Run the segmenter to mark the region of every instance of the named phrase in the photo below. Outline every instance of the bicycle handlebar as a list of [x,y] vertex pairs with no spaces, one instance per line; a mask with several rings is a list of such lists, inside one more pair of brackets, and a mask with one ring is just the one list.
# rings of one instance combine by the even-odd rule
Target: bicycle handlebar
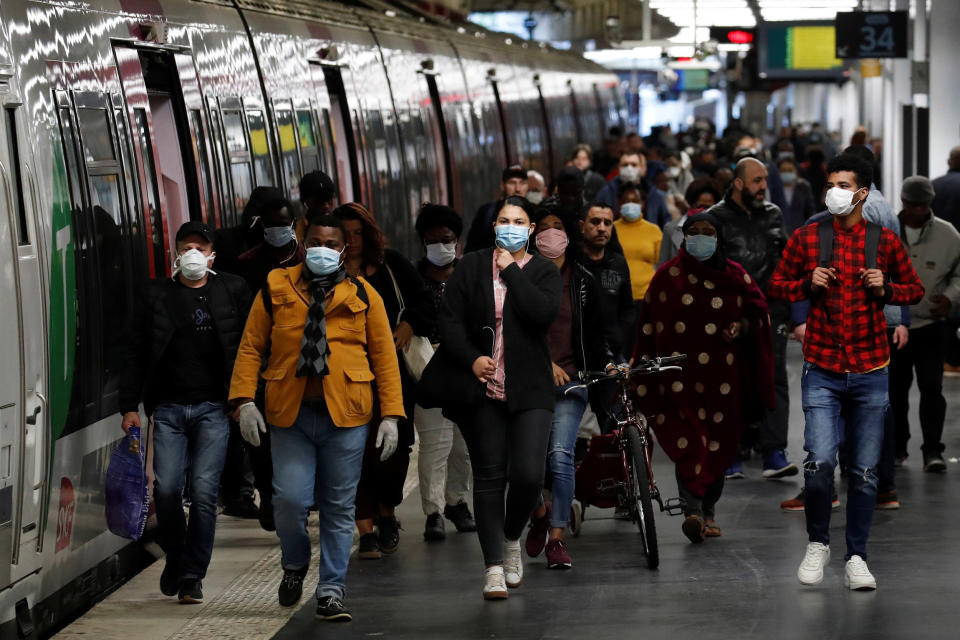
[[687,360],[687,354],[678,354],[680,355],[662,357],[646,360],[642,360],[638,365],[625,372],[623,369],[617,369],[611,372],[602,371],[587,371],[581,372],[580,376],[581,380],[588,384],[607,379],[625,379],[634,374],[646,374],[659,372],[665,370],[678,370],[681,368],[675,364]]

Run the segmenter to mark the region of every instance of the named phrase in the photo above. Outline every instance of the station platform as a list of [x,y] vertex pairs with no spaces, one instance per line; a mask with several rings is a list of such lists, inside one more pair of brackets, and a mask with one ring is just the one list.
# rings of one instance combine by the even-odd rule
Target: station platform
[[[658,571],[647,570],[635,525],[612,519],[613,511],[588,508],[580,537],[567,537],[573,570],[547,571],[544,558],[525,559],[524,583],[505,601],[482,601],[482,562],[476,534],[459,534],[448,524],[446,541],[428,544],[422,540],[423,522],[413,464],[405,491],[412,491],[397,513],[404,527],[399,552],[379,560],[350,560],[346,602],[355,620],[345,625],[314,620],[316,567],[311,569],[300,608],[281,609],[276,603],[280,549],[275,536],[262,531],[255,522],[220,516],[211,569],[204,583],[205,604],[188,607],[158,593],[162,561],[155,563],[63,631],[55,638],[108,640],[368,638],[670,638],[827,638],[862,639],[955,637],[957,617],[952,605],[960,594],[960,558],[947,543],[960,521],[953,507],[960,499],[960,378],[944,378],[948,415],[944,438],[949,472],[935,476],[922,471],[914,390],[911,455],[897,473],[901,510],[876,512],[869,547],[869,565],[879,584],[877,592],[852,592],[843,587],[844,493],[832,521],[833,553],[824,582],[816,587],[802,587],[795,578],[806,540],[803,514],[780,511],[779,502],[797,494],[802,477],[764,481],[757,458],[744,464],[747,479],[728,481],[716,515],[724,536],[692,546],[680,531],[681,519],[657,514],[661,562]],[[799,404],[800,349],[791,343],[791,428],[788,458],[801,462],[803,422]],[[654,469],[665,497],[677,494],[672,467],[660,453]]]

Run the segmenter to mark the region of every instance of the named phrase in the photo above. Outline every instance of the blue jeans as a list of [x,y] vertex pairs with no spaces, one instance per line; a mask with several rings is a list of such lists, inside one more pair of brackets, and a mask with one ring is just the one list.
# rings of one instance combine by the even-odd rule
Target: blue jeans
[[316,598],[334,596],[343,599],[345,595],[345,580],[353,536],[356,492],[361,473],[368,426],[341,428],[335,426],[326,410],[302,406],[294,424],[287,428],[271,427],[271,437],[273,469],[273,501],[275,521],[282,551],[282,567],[286,570],[306,570],[310,563],[311,543],[306,527],[308,510],[316,500],[320,525],[319,538],[321,554]]
[[805,493],[805,511],[809,541],[829,544],[829,528],[835,471],[839,447],[844,446],[848,478],[846,539],[847,547],[846,560],[856,554],[866,559],[866,546],[876,501],[878,483],[876,469],[880,459],[884,433],[884,421],[888,406],[888,374],[887,367],[870,373],[838,373],[826,370],[810,362],[803,364],[802,385],[803,408],[806,420],[804,448],[808,453],[804,463]]
[[579,426],[588,403],[588,394],[586,388],[571,389],[570,387],[581,384],[578,380],[557,388],[557,401],[555,405],[548,449],[548,464],[552,479],[552,511],[549,525],[554,528],[564,528],[568,523],[571,505],[574,495],[575,482],[574,469],[574,453]]
[[[201,579],[205,576],[213,549],[217,511],[217,500],[220,478],[224,465],[230,429],[224,402],[207,402],[193,405],[165,404],[158,405],[153,413],[154,481],[154,497],[158,522],[159,542],[169,557],[180,562],[180,580]],[[190,474],[190,512],[188,525],[183,512],[183,493],[188,469]]]

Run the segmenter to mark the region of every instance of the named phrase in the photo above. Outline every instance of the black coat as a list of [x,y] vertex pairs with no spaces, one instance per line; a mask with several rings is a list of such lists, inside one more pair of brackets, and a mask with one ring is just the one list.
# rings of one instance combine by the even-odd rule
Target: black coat
[[[154,376],[177,327],[167,300],[180,284],[170,277],[152,280],[141,290],[132,321],[125,340],[119,402],[121,413],[136,411],[142,399],[147,415],[152,414],[157,400],[151,395],[155,384]],[[208,305],[224,356],[224,398],[228,388],[237,351],[243,332],[251,301],[250,289],[242,278],[228,273],[209,274],[210,298]]]
[[768,282],[780,260],[787,239],[784,230],[783,217],[779,208],[770,202],[765,202],[764,211],[757,213],[749,213],[734,202],[728,189],[725,198],[706,211],[717,218],[722,228],[721,232],[724,239],[723,246],[727,258],[741,265],[756,282],[764,292]]
[[576,261],[566,263],[571,270],[570,279],[571,311],[572,315],[571,338],[574,358],[579,370],[600,371],[615,359],[611,352],[607,333],[609,329],[605,322],[601,290],[596,279],[587,267]]
[[[522,270],[514,263],[501,273],[507,289],[503,312],[504,363],[507,403],[510,411],[533,409],[552,410],[556,401],[550,354],[546,335],[548,329],[559,313],[562,291],[562,279],[559,271],[550,260],[534,254],[529,262]],[[444,408],[469,406],[482,400],[484,389],[472,374],[472,365],[479,356],[492,356],[495,322],[495,311],[493,287],[493,249],[485,249],[465,255],[447,282],[439,319],[442,356],[435,366],[452,369],[443,377],[454,384],[448,384],[448,398]],[[438,376],[428,376],[425,371],[423,381],[437,380]]]
[[623,362],[632,354],[637,322],[636,307],[633,297],[628,264],[622,254],[607,249],[602,259],[595,261],[588,258],[583,258],[583,264],[593,274],[600,289],[600,306],[604,320],[607,325],[606,330],[608,344],[615,357]]

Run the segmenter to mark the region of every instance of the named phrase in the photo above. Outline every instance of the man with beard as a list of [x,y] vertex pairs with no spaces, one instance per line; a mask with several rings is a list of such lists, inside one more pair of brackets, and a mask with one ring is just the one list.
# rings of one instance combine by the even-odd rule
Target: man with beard
[[[735,168],[734,177],[723,199],[707,211],[719,220],[725,231],[725,248],[728,258],[740,264],[763,291],[780,260],[786,242],[781,211],[777,206],[765,200],[767,188],[767,169],[761,161],[751,157],[740,159]],[[798,467],[785,459],[789,411],[789,392],[786,368],[786,350],[790,311],[788,304],[779,301],[769,304],[774,342],[776,409],[767,413],[759,425],[758,444],[764,458],[762,474],[766,478],[778,478],[798,474]],[[728,471],[727,478],[743,478],[741,462],[737,460]]]

